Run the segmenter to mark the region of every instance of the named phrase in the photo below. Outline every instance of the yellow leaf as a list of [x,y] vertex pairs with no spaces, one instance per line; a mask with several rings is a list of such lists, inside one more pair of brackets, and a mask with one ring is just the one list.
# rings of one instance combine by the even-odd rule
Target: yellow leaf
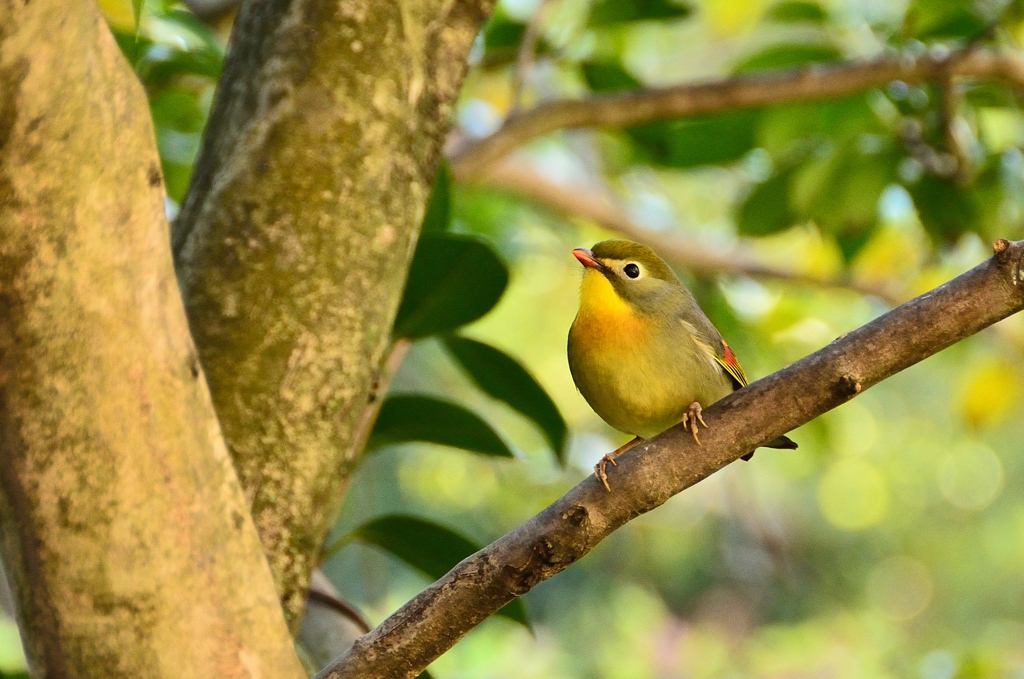
[[968,373],[961,394],[960,407],[963,417],[969,425],[976,428],[998,424],[1007,416],[1011,408],[1016,404],[1020,390],[1019,380],[1012,366],[998,359],[991,359],[976,367]]
[[703,7],[703,13],[709,27],[715,35],[726,37],[738,36],[748,33],[757,26],[765,10],[765,2],[758,0],[709,0]]
[[132,0],[98,0],[98,3],[108,22],[114,30],[122,32],[134,32],[136,27]]

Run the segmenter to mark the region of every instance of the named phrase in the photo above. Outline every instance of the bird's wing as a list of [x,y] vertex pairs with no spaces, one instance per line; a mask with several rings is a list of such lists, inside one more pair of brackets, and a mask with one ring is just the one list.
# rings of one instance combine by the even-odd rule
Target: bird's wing
[[721,339],[722,351],[720,355],[716,352],[715,359],[720,366],[726,371],[736,384],[736,389],[748,385],[748,380],[744,371],[734,353],[725,341]]

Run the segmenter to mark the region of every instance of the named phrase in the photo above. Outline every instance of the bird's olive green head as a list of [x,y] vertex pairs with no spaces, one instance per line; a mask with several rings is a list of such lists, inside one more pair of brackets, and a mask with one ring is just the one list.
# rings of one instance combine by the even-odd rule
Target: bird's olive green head
[[[652,249],[644,245],[625,240],[607,240],[595,244],[591,250],[577,249],[572,252],[587,270],[587,276],[599,275],[607,279],[618,296],[642,312],[651,314],[672,309],[689,296],[675,273]],[[587,286],[583,288],[586,296]]]

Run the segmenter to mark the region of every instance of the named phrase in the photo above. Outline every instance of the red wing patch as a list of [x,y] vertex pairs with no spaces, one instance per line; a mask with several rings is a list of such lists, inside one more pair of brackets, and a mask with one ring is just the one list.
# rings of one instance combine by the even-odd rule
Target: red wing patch
[[716,356],[716,360],[726,371],[726,372],[742,386],[748,385],[748,380],[734,353],[723,339],[722,344],[724,351],[724,356],[720,357]]

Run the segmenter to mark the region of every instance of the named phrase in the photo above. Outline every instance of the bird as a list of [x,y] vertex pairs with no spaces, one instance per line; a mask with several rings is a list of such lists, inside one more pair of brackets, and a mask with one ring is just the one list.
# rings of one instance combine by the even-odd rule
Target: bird
[[[608,491],[607,464],[617,465],[615,458],[636,444],[682,422],[686,426],[699,446],[698,423],[706,427],[701,410],[749,383],[737,357],[670,266],[649,247],[627,240],[604,240],[589,249],[577,248],[572,253],[584,268],[578,312],[569,331],[567,349],[570,372],[577,387],[592,409],[612,427],[636,438],[604,457],[595,467],[595,474]],[[796,449],[798,444],[783,435],[764,445],[771,448]],[[749,461],[753,451],[742,457]]]

